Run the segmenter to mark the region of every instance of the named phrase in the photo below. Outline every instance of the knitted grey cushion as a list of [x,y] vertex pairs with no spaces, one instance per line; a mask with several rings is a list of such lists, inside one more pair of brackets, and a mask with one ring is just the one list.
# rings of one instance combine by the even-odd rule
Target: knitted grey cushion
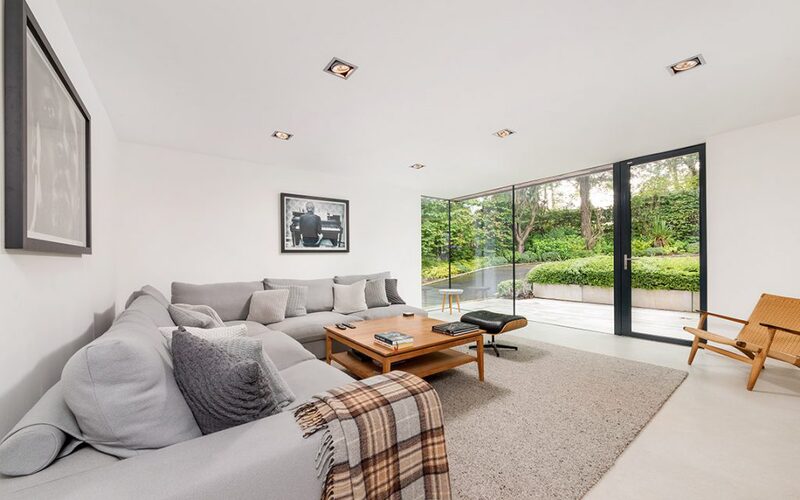
[[284,289],[289,289],[289,295],[287,303],[285,317],[288,318],[292,317],[305,316],[307,313],[306,305],[308,292],[308,286],[292,285],[272,285],[271,289],[277,290]]
[[264,324],[270,324],[279,322],[285,320],[289,294],[289,289],[271,290],[258,291],[254,292],[251,298],[249,312],[246,320]]
[[406,302],[399,296],[397,288],[397,279],[388,278],[384,280],[385,284],[386,294],[387,298],[391,304],[406,304]]
[[209,306],[205,305],[173,304],[168,305],[168,311],[176,326],[181,326],[203,328],[216,328],[225,326],[223,322],[215,310]]
[[275,407],[265,375],[260,365],[254,360],[233,356],[220,346],[186,332],[176,331],[172,337],[172,349],[175,379],[202,433],[208,434],[249,422],[267,416]]
[[385,285],[385,279],[377,279],[375,280],[367,280],[365,287],[365,299],[368,308],[381,307],[389,306],[390,303],[387,297]]
[[260,365],[264,373],[271,392],[271,397],[274,401],[270,414],[274,413],[290,404],[295,400],[295,396],[281,375],[274,363],[263,350],[262,341],[251,337],[238,336],[232,337],[212,339],[211,342],[224,348],[228,354],[236,357],[255,360]]

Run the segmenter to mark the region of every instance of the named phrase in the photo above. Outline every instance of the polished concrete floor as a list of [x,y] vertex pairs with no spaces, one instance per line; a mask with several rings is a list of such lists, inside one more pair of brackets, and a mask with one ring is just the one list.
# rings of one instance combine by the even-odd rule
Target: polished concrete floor
[[[800,459],[800,369],[770,359],[753,392],[748,392],[745,387],[749,366],[709,352],[699,352],[692,367],[687,365],[688,348],[681,346],[531,322],[527,328],[504,334],[503,341],[509,344],[517,336],[564,346],[689,371],[689,376],[585,498],[592,499],[711,499],[800,498],[800,487],[796,476]],[[446,320],[448,315],[432,314]]]
[[[536,298],[532,299],[517,299],[516,304],[516,313],[524,316],[533,321],[605,333],[614,333],[614,305]],[[683,326],[696,326],[699,318],[698,313],[641,308],[632,308],[632,325],[635,332],[681,339],[692,338],[682,331]],[[499,312],[512,313],[512,303],[510,299],[494,298],[465,301],[460,304],[463,312],[484,309]],[[441,306],[430,306],[428,310],[441,312]],[[454,304],[452,318],[460,317]],[[449,307],[444,311],[449,313]]]

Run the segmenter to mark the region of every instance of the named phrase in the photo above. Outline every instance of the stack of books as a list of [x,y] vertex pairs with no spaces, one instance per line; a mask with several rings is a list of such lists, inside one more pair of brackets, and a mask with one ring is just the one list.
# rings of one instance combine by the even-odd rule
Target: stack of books
[[403,348],[413,346],[413,337],[399,332],[390,331],[376,334],[374,336],[375,343],[391,349],[399,350]]
[[457,322],[444,323],[433,326],[432,329],[435,332],[442,333],[447,335],[456,336],[462,335],[474,332],[480,329],[476,325],[459,321]]

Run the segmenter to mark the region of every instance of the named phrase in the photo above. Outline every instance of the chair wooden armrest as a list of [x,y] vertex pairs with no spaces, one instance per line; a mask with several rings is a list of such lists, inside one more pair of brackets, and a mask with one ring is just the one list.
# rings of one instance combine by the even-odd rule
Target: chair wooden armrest
[[799,335],[800,335],[800,331],[794,330],[787,328],[762,322],[761,321],[760,325],[770,329],[778,330],[792,334]]
[[710,316],[730,321],[746,325],[749,323],[748,321],[719,314],[707,311],[701,310],[695,311],[703,315]]

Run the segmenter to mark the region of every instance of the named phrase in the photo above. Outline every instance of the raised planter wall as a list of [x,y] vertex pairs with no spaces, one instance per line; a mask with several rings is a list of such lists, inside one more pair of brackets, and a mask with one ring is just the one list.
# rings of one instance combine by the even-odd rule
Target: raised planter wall
[[[632,307],[678,311],[695,311],[699,309],[699,293],[690,291],[633,289],[632,294]],[[596,287],[592,286],[552,284],[541,284],[533,283],[533,292],[535,297],[541,298],[600,304],[614,304],[614,292],[613,288]]]

